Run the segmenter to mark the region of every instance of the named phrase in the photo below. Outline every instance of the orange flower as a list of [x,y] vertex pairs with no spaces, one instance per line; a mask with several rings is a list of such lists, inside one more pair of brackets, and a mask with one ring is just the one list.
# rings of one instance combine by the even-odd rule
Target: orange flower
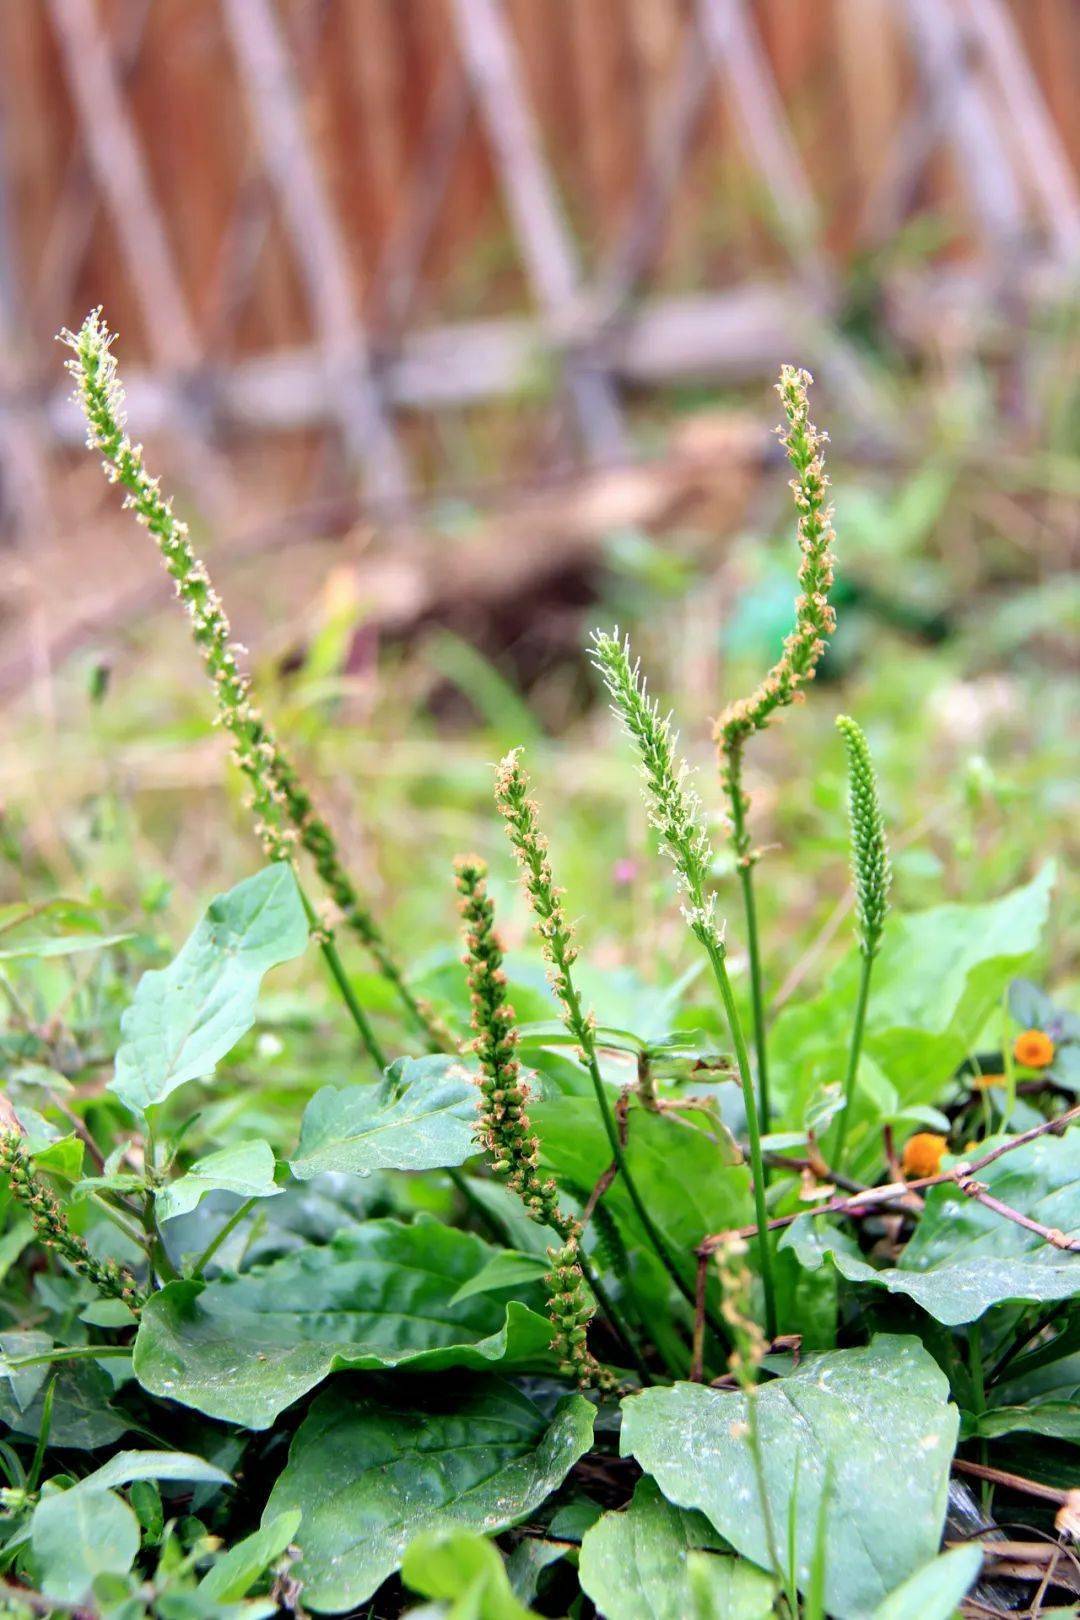
[[937,1174],[943,1157],[948,1147],[946,1137],[932,1133],[920,1132],[912,1136],[904,1146],[902,1158],[902,1169],[905,1176],[917,1179]]
[[1055,1055],[1054,1041],[1043,1031],[1036,1029],[1029,1029],[1017,1036],[1014,1046],[1014,1055],[1017,1062],[1027,1068],[1045,1068],[1052,1062]]

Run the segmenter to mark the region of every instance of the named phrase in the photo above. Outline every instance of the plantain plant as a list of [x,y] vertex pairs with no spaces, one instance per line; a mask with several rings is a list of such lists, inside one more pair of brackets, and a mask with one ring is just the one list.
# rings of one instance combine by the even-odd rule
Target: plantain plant
[[[1073,1535],[1080,1232],[1077,1023],[1018,973],[1038,952],[1053,879],[1050,867],[995,902],[890,916],[886,831],[868,746],[855,720],[837,720],[847,753],[857,946],[812,997],[769,1012],[742,767],[745,744],[810,681],[831,631],[832,526],[819,432],[808,419],[806,373],[785,366],[780,383],[802,554],[795,630],[759,691],[723,712],[717,733],[748,967],[732,947],[705,800],[623,636],[596,632],[589,654],[640,759],[651,821],[709,982],[655,965],[668,1027],[658,1027],[648,984],[634,984],[634,1013],[608,1022],[609,984],[584,972],[519,749],[499,763],[494,789],[550,980],[550,1001],[500,939],[487,861],[467,854],[455,866],[465,973],[411,972],[346,867],[341,845],[259,706],[207,570],[126,430],[111,337],[97,311],[66,342],[90,441],[174,579],[247,791],[264,865],[211,902],[178,952],[162,965],[148,936],[106,936],[91,908],[42,934],[39,905],[2,916],[6,1079],[0,1134],[0,1471],[0,1567],[5,1613],[200,1620],[329,1613],[450,1616],[767,1617],[807,1620],[951,1616],[984,1564],[979,1540],[941,1552],[951,1472],[1051,1507],[1043,1531]],[[263,987],[310,951],[321,957],[345,1023]],[[103,966],[64,989],[63,975],[89,946]]]

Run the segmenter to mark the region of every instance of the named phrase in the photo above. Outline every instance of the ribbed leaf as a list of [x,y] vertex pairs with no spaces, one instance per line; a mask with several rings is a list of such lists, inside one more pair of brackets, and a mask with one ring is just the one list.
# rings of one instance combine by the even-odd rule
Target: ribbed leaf
[[594,1410],[579,1394],[564,1399],[551,1419],[511,1385],[490,1378],[472,1381],[458,1379],[389,1390],[384,1397],[340,1386],[319,1396],[295,1437],[286,1467],[270,1496],[264,1517],[300,1507],[303,1517],[297,1537],[303,1555],[297,1571],[304,1584],[304,1605],[317,1612],[345,1611],[366,1600],[400,1564],[409,1540],[424,1530],[451,1524],[493,1534],[528,1516],[555,1490],[591,1444]]
[[192,1282],[173,1282],[151,1298],[142,1313],[133,1362],[143,1388],[221,1419],[258,1429],[270,1426],[279,1413],[335,1370],[407,1366],[418,1372],[451,1367],[481,1369],[494,1365],[550,1369],[548,1320],[517,1301],[506,1304],[481,1293],[455,1302],[457,1290],[486,1265],[495,1251],[479,1238],[426,1218],[407,1226],[393,1220],[372,1221],[323,1247],[306,1249],[237,1278],[225,1278],[205,1286]]

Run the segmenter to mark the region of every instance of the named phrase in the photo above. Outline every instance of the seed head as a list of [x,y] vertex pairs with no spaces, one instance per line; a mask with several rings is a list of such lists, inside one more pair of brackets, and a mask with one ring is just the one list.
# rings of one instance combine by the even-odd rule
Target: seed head
[[891,868],[874,770],[866,738],[857,723],[848,716],[838,716],[836,724],[843,736],[848,755],[849,775],[849,811],[851,831],[852,862],[861,950],[868,958],[877,955],[889,907],[888,895],[891,883]]

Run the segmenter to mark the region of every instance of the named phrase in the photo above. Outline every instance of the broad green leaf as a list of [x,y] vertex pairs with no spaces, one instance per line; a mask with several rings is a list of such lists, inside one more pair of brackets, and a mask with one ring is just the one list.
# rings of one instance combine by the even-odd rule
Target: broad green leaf
[[220,1603],[235,1602],[245,1597],[251,1587],[286,1550],[294,1539],[302,1517],[300,1509],[295,1509],[276,1515],[254,1532],[221,1555],[200,1583],[199,1593]]
[[137,1114],[157,1105],[183,1082],[207,1077],[254,1023],[257,998],[263,976],[270,968],[301,955],[308,941],[308,926],[294,874],[286,863],[274,863],[213,900],[178,955],[165,969],[145,972],[121,1021],[122,1038],[110,1087]]
[[979,1543],[955,1547],[933,1559],[905,1581],[882,1602],[874,1612],[872,1620],[949,1620],[978,1576],[982,1563],[982,1548]]
[[[687,1556],[695,1548],[716,1549],[719,1539],[709,1521],[700,1513],[686,1512],[666,1501],[651,1478],[639,1481],[629,1508],[607,1513],[583,1537],[578,1571],[583,1589],[606,1620],[684,1620],[695,1611],[695,1597]],[[768,1620],[773,1611],[775,1581],[761,1570],[743,1560],[710,1552],[705,1555],[695,1584],[708,1590],[714,1612],[728,1620]]]
[[24,1250],[34,1238],[34,1227],[29,1218],[19,1215],[13,1220],[0,1238],[0,1284],[12,1265],[16,1262]]
[[47,1495],[38,1504],[33,1515],[31,1539],[33,1554],[41,1572],[41,1588],[47,1596],[69,1603],[78,1603],[87,1596],[94,1580],[103,1574],[124,1575],[131,1569],[140,1545],[140,1532],[135,1514],[123,1500],[108,1490],[78,1490]]
[[991,1407],[972,1422],[971,1432],[991,1438],[1017,1433],[1035,1433],[1051,1438],[1080,1443],[1080,1353],[1063,1356],[1026,1375],[995,1385],[990,1393]]
[[[741,1226],[751,1219],[749,1172],[727,1130],[711,1113],[691,1113],[676,1119],[635,1107],[630,1110],[626,1155],[639,1191],[651,1214],[677,1253],[688,1253],[709,1233]],[[589,1192],[611,1164],[611,1151],[594,1098],[566,1097],[529,1107],[530,1116],[540,1140],[542,1160],[563,1182]],[[604,1203],[637,1240],[644,1243],[644,1235],[618,1176],[605,1196]]]
[[0,1332],[0,1421],[11,1422],[10,1412],[21,1413],[26,1411],[40,1391],[49,1373],[49,1363],[37,1362],[29,1366],[16,1365],[21,1360],[47,1354],[54,1345],[50,1335],[37,1330]]
[[973,1434],[989,1438],[997,1438],[1016,1433],[1035,1433],[1049,1438],[1080,1443],[1080,1405],[1074,1400],[1069,1402],[1043,1402],[1026,1406],[995,1406],[974,1420]]
[[520,1601],[530,1603],[536,1599],[544,1572],[552,1565],[565,1558],[571,1549],[567,1543],[550,1540],[533,1535],[524,1535],[507,1558],[506,1569],[513,1592]]
[[[1020,965],[1037,946],[1048,915],[1050,895],[1055,878],[1054,864],[1048,862],[1031,882],[996,900],[979,905],[945,904],[920,913],[895,916],[887,926],[881,951],[875,962],[871,1005],[873,1028],[904,1028],[953,1033],[967,1046],[978,1037],[988,1016],[999,1004],[1008,983]],[[843,973],[854,989],[856,975],[853,963]]]
[[367,1175],[376,1170],[421,1170],[460,1165],[475,1152],[477,1088],[467,1069],[458,1058],[436,1055],[415,1059],[401,1059],[390,1067],[381,1083],[322,1088],[305,1108],[297,1154],[290,1163],[294,1175],[303,1182],[325,1170]]
[[84,1143],[76,1134],[71,1134],[55,1138],[46,1144],[38,1146],[30,1145],[30,1156],[36,1170],[46,1172],[67,1181],[76,1181],[82,1172],[84,1153]]
[[[55,1386],[49,1437],[52,1445],[81,1450],[93,1450],[114,1443],[129,1426],[123,1415],[108,1404],[114,1389],[114,1382],[96,1361],[82,1359],[45,1367]],[[19,1406],[5,1381],[0,1378],[0,1420],[17,1434],[35,1438],[39,1435],[43,1409],[44,1380],[27,1408]],[[20,1337],[36,1341],[42,1336],[35,1334],[4,1335],[8,1342]],[[20,1354],[40,1354],[40,1348],[28,1347]],[[47,1339],[45,1349],[52,1345]]]
[[[975,1321],[994,1305],[1005,1303],[1047,1303],[1080,1295],[1080,1265],[1074,1252],[1063,1251],[962,1193],[954,1184],[945,1183],[928,1190],[925,1212],[897,1267],[877,1269],[839,1245],[833,1228],[802,1216],[782,1239],[805,1266],[816,1270],[827,1258],[844,1278],[908,1296],[947,1327]],[[1080,1130],[1073,1128],[1059,1138],[1047,1134],[1010,1152],[978,1172],[978,1180],[998,1199],[1043,1224],[1073,1234],[1080,1232]],[[994,1138],[981,1145],[987,1151],[1008,1138]]]
[[297,1572],[304,1583],[304,1605],[320,1613],[349,1609],[366,1600],[400,1564],[409,1540],[425,1530],[455,1525],[492,1535],[529,1516],[561,1483],[592,1442],[594,1409],[581,1395],[562,1400],[551,1420],[523,1394],[499,1379],[458,1379],[389,1386],[378,1396],[351,1382],[319,1395],[294,1438],[285,1470],[271,1493],[264,1518],[295,1507],[304,1513],[297,1538],[303,1554]]
[[326,1247],[304,1249],[266,1267],[202,1286],[193,1282],[172,1283],[153,1296],[142,1311],[134,1355],[135,1374],[144,1388],[218,1418],[257,1429],[270,1426],[280,1412],[336,1370],[408,1366],[417,1373],[453,1367],[480,1370],[495,1365],[542,1370],[552,1366],[548,1320],[517,1300],[505,1304],[484,1293],[454,1304],[456,1291],[488,1263],[494,1250],[476,1236],[421,1217],[412,1226],[382,1219],[340,1234]]
[[424,1597],[454,1603],[447,1620],[514,1620],[535,1620],[534,1612],[524,1607],[513,1593],[502,1557],[491,1541],[474,1531],[449,1528],[426,1530],[410,1541],[402,1561],[401,1573],[404,1584]]
[[[811,1571],[822,1493],[828,1484],[826,1523],[826,1608],[840,1620],[864,1620],[892,1590],[937,1552],[944,1520],[949,1470],[958,1428],[958,1412],[948,1402],[948,1380],[920,1343],[913,1338],[878,1334],[868,1347],[810,1356],[788,1375],[759,1387],[755,1397],[764,1478],[778,1546],[785,1549],[793,1514],[798,1582],[804,1591]],[[688,1383],[648,1390],[624,1400],[621,1448],[655,1479],[670,1503],[704,1512],[723,1537],[756,1565],[770,1567],[770,1552],[747,1426],[747,1396]]]
[[523,1284],[541,1282],[551,1268],[551,1261],[545,1256],[500,1249],[483,1268],[460,1287],[450,1303],[458,1303],[478,1293],[494,1293]]
[[263,1140],[253,1140],[214,1152],[193,1163],[181,1177],[156,1192],[155,1205],[158,1220],[163,1221],[188,1213],[195,1208],[206,1194],[215,1191],[226,1191],[245,1198],[274,1196],[283,1191],[274,1181],[275,1158],[269,1144]]

